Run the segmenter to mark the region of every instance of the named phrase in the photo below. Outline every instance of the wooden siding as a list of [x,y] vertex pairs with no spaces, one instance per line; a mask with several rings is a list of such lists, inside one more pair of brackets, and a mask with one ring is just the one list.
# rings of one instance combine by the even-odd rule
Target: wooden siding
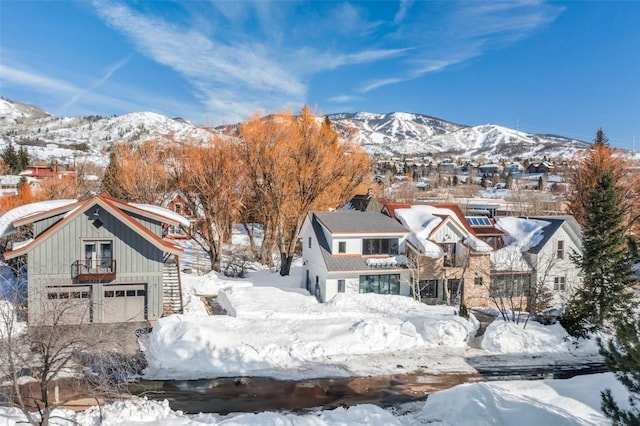
[[127,214],[153,233],[154,234],[160,237],[162,236],[162,223],[156,220],[152,220],[146,217],[134,213],[124,212]]
[[66,212],[59,215],[54,216],[38,221],[33,224],[34,229],[33,231],[34,239],[43,232],[45,231],[51,226],[57,222],[62,219]]
[[[74,284],[71,272],[72,264],[83,257],[83,240],[109,240],[113,241],[112,256],[117,263],[117,271],[116,280],[108,284],[125,283],[147,283],[148,320],[156,319],[162,315],[162,278],[163,252],[108,212],[101,208],[99,217],[102,224],[99,228],[94,225],[93,207],[65,225],[28,252],[28,266],[30,321],[32,316],[36,317],[41,313],[38,308],[41,304],[42,297],[46,297],[46,286]],[[91,285],[93,296],[93,322],[102,322],[103,287],[108,283],[83,283],[78,285]],[[156,229],[161,229],[161,225],[149,224]]]

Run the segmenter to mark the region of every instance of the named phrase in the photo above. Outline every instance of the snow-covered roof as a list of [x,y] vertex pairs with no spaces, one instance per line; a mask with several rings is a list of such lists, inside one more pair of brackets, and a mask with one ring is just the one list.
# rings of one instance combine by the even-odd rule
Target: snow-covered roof
[[169,209],[163,207],[147,204],[127,203],[132,206],[148,212],[153,213],[157,215],[162,216],[177,222],[188,228],[190,225],[190,221],[186,218],[179,214]]
[[550,222],[538,219],[523,218],[517,217],[504,217],[496,220],[496,227],[504,231],[507,235],[502,238],[506,246],[494,252],[491,256],[492,268],[498,271],[517,271],[526,272],[534,270],[524,257],[523,253],[538,245],[544,239],[544,228],[548,226]]
[[32,215],[48,211],[76,203],[77,200],[66,199],[64,200],[51,200],[27,204],[10,210],[0,217],[0,237],[5,237],[14,233],[16,230],[12,223],[17,220],[25,218]]
[[415,205],[408,208],[403,208],[395,209],[394,213],[396,217],[410,232],[408,240],[421,251],[424,255],[434,258],[438,258],[444,255],[444,252],[440,246],[429,239],[432,232],[444,219],[435,215],[431,206],[423,205]]

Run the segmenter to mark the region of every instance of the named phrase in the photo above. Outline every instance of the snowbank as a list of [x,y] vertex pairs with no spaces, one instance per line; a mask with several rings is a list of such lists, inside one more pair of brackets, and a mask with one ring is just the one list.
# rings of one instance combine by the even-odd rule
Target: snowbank
[[367,294],[339,295],[326,304],[319,304],[313,297],[295,292],[266,287],[233,288],[220,291],[218,301],[232,316],[218,315],[209,317],[180,315],[165,317],[156,322],[145,348],[148,365],[144,375],[151,378],[200,378],[249,375],[297,378],[327,375],[352,376],[353,359],[359,356],[386,355],[405,350],[442,346],[463,348],[475,329],[474,323],[456,315],[451,307],[425,305],[403,296]]
[[516,324],[512,322],[506,322],[501,318],[497,318],[486,329],[482,340],[481,347],[486,350],[493,353],[509,354],[578,353],[586,355],[598,355],[598,347],[595,339],[581,339],[577,342],[570,336],[559,323],[551,325],[543,325],[534,321],[529,321],[524,329],[523,322]]
[[626,391],[611,373],[581,376],[566,380],[521,381],[496,382],[460,385],[450,389],[436,393],[429,397],[420,413],[406,415],[407,424],[427,424],[463,426],[506,425],[532,426],[541,424],[556,425],[602,425],[611,423],[600,411],[600,390],[610,388],[617,400],[626,406]]
[[182,276],[183,294],[199,295],[216,296],[223,289],[234,287],[249,287],[253,285],[251,282],[238,280],[224,279],[220,277],[215,271],[208,272],[208,274],[201,276],[190,274],[183,274]]
[[0,339],[4,339],[8,336],[16,336],[25,332],[26,328],[26,323],[18,322],[14,305],[10,302],[6,300],[0,300]]

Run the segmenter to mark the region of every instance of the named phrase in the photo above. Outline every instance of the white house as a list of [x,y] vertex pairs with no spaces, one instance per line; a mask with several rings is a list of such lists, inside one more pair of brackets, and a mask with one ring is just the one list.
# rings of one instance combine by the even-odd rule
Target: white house
[[553,293],[552,305],[557,306],[564,305],[582,282],[580,274],[580,270],[570,257],[574,254],[581,254],[582,250],[580,226],[572,216],[559,216],[529,217],[526,218],[506,217],[497,220],[496,226],[506,232],[505,247],[492,253],[492,285],[498,285],[499,276],[507,276],[512,279],[514,273],[530,276],[530,285],[543,285]]
[[397,221],[379,212],[337,211],[335,212],[309,212],[301,230],[303,266],[303,286],[323,302],[328,300],[338,293],[373,293],[410,295],[409,271],[406,266],[406,259],[403,255],[408,231]]

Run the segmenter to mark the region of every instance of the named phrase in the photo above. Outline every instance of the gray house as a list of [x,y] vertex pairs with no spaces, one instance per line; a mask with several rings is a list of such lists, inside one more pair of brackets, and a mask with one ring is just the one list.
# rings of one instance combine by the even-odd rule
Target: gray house
[[303,267],[303,286],[321,302],[325,302],[338,293],[369,293],[410,295],[409,272],[404,255],[405,243],[408,232],[400,223],[379,212],[341,211],[332,212],[309,212],[301,230]]
[[19,218],[10,223],[15,229],[30,232],[33,238],[13,244],[12,250],[4,253],[6,261],[27,265],[28,316],[29,324],[52,321],[53,316],[58,317],[57,322],[70,323],[101,323],[154,320],[166,313],[182,311],[182,303],[180,294],[179,263],[178,258],[183,250],[162,235],[167,226],[177,226],[187,219],[161,207],[128,203],[102,194],[90,198]]

